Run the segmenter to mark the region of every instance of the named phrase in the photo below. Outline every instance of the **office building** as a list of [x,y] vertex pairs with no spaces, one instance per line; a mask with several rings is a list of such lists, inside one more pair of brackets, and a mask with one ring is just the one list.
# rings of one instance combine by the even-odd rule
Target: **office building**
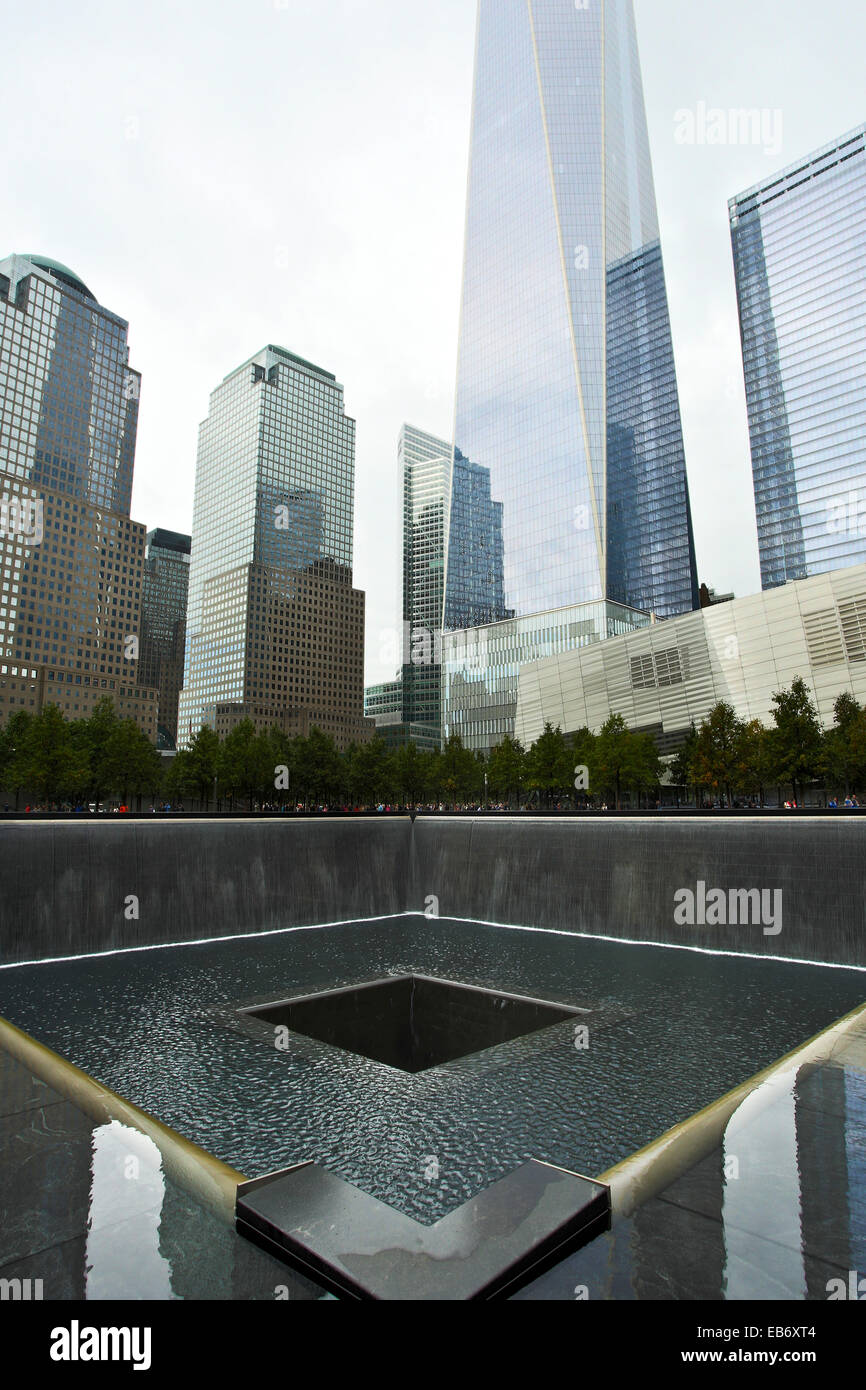
[[612,714],[621,715],[631,730],[652,734],[662,756],[672,756],[682,747],[693,722],[697,726],[721,700],[730,704],[740,718],[772,725],[773,695],[801,676],[811,690],[824,727],[832,727],[837,695],[847,693],[866,704],[866,569],[866,565],[839,570],[710,607],[585,650],[568,652],[520,670],[517,733],[528,746],[540,736],[547,721],[569,734],[586,727],[597,733]]
[[345,414],[342,387],[331,374],[280,347],[268,346],[226,377],[212,394],[208,416],[201,426],[196,474],[184,685],[180,700],[179,744],[184,747],[204,724],[223,735],[248,718],[260,732],[276,725],[291,735],[307,735],[314,726],[333,736],[340,748],[373,736],[363,713],[364,595],[352,587],[355,422]]
[[179,698],[183,683],[191,537],[160,528],[147,533],[142,598],[141,678],[144,683],[159,691],[157,743],[161,750],[175,749],[177,740]]
[[140,375],[129,366],[128,323],[98,303],[89,287],[69,268],[42,255],[12,255],[0,261],[0,702],[0,723],[21,709],[37,714],[46,703],[56,704],[69,719],[87,718],[101,698],[110,697],[120,717],[134,719],[149,738],[156,740],[157,694],[142,682],[139,659],[145,528],[129,518],[140,393]]
[[866,561],[866,124],[730,200],[730,217],[744,362],[762,582],[765,589]]
[[[514,729],[520,664],[588,643],[698,608],[698,588],[677,386],[635,29],[631,0],[602,0],[586,7],[557,0],[480,0],[455,419],[455,462],[447,528],[443,655],[443,732],[460,734],[469,747],[488,750]],[[470,491],[490,518],[483,561],[465,539],[463,498],[471,470],[480,470]]]

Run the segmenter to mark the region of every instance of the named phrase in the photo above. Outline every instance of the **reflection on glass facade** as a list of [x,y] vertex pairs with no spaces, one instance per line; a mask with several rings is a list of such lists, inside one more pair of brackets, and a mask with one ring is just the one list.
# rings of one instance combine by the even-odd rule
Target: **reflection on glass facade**
[[420,745],[435,746],[439,742],[441,726],[441,671],[439,634],[442,628],[444,593],[444,541],[445,507],[451,475],[451,444],[407,424],[401,430],[398,446],[403,512],[403,564],[402,583],[403,605],[402,720],[408,737]]
[[189,536],[161,529],[148,532],[142,593],[141,681],[159,691],[158,746],[167,749],[176,748],[179,694],[183,684],[187,608],[191,541]]
[[730,215],[742,338],[763,588],[866,561],[866,234],[866,125],[731,200]]
[[[452,630],[521,618],[524,635],[508,643],[515,653],[546,646],[543,638],[526,641],[535,614],[537,633],[573,626],[558,610],[609,603],[667,618],[699,606],[693,540],[668,310],[631,0],[605,0],[584,8],[568,0],[480,0],[455,425],[455,464],[447,548],[445,627]],[[502,510],[502,587],[485,604],[493,618],[473,617],[484,605],[479,575],[467,574],[460,555],[459,494],[462,460],[489,473],[491,504]],[[516,690],[503,701],[491,690],[491,717],[470,736],[474,747],[488,747],[508,731]]]
[[179,741],[184,746],[204,723],[224,734],[246,717],[262,730],[277,725],[290,734],[306,734],[315,724],[343,745],[371,734],[363,719],[363,656],[364,596],[352,587],[355,422],[344,414],[343,389],[332,375],[279,347],[269,346],[226,378],[212,394],[208,418],[201,426],[196,477],[184,688],[180,698]]
[[481,751],[495,746],[507,734],[514,736],[518,705],[518,686],[520,667],[650,626],[650,615],[609,602],[575,606],[491,626],[444,633],[442,643],[443,682],[443,723],[445,736],[458,734],[466,747]]
[[21,711],[36,713],[49,702],[71,719],[87,717],[101,698],[110,698],[121,716],[133,719],[155,741],[157,711],[156,690],[142,686],[138,655],[145,528],[129,519],[141,376],[130,368],[126,321],[99,304],[86,284],[68,267],[40,255],[12,255],[0,261],[0,682],[0,722]]

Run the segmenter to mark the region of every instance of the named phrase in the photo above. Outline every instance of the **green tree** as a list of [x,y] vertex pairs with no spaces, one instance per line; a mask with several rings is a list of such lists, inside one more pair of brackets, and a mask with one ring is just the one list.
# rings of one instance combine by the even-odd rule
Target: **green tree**
[[574,783],[574,765],[573,752],[559,727],[554,728],[548,721],[542,734],[529,750],[526,760],[527,783],[532,790],[537,790],[549,806],[553,796],[567,792],[570,796]]
[[698,738],[697,729],[693,721],[686,735],[684,743],[672,760],[669,767],[670,779],[674,787],[693,791],[696,807],[700,800],[699,790],[695,773],[695,757]]
[[479,790],[479,766],[471,751],[464,748],[462,738],[454,733],[445,742],[437,768],[439,786],[456,809],[458,802],[466,802],[476,798]]
[[572,740],[573,782],[576,798],[586,804],[593,795],[593,789],[591,779],[589,789],[583,790],[578,786],[578,771],[584,769],[591,775],[595,755],[596,737],[588,727],[584,727],[575,733]]
[[344,782],[342,762],[333,737],[314,727],[307,738],[298,738],[295,745],[296,785],[305,803],[328,803]]
[[501,743],[492,750],[489,758],[487,771],[490,790],[498,797],[512,802],[516,800],[519,806],[520,794],[525,781],[527,760],[525,751],[520,741],[507,734]]
[[109,750],[111,738],[120,722],[111,696],[101,698],[88,720],[82,721],[82,740],[87,753],[90,776],[89,787],[91,797],[98,809],[105,795],[111,791],[114,771]]
[[185,776],[190,793],[194,795],[207,812],[218,779],[221,760],[221,745],[219,737],[214,730],[207,726],[202,726],[194,737],[188,749],[187,769]]
[[698,729],[692,764],[696,781],[718,793],[724,792],[729,802],[732,800],[734,787],[738,782],[742,759],[742,747],[745,728],[745,722],[737,716],[733,706],[726,702],[718,702]]
[[394,786],[399,792],[403,803],[413,807],[420,802],[426,790],[429,778],[429,761],[418,748],[413,740],[395,750],[393,757],[392,768]]
[[27,711],[22,710],[14,712],[0,733],[0,786],[15,794],[15,811],[19,809],[20,793],[26,789],[27,763],[25,751],[28,732],[36,716]]
[[737,778],[737,786],[743,791],[750,794],[757,794],[760,806],[765,805],[765,789],[772,779],[772,762],[769,737],[769,732],[760,720],[754,719],[745,724],[740,746],[740,757]]
[[117,722],[109,736],[103,753],[102,770],[106,790],[122,793],[123,803],[128,805],[131,792],[140,798],[142,792],[149,789],[158,780],[159,754],[134,720],[129,719]]
[[801,677],[796,677],[789,690],[777,691],[773,696],[775,728],[770,731],[770,750],[773,775],[778,783],[792,786],[795,801],[802,804],[805,786],[817,780],[821,768],[823,745],[823,733],[817,711],[806,684]]
[[183,803],[187,798],[195,795],[195,781],[193,773],[191,756],[188,749],[180,749],[171,761],[163,779],[163,788],[169,804],[176,806],[178,802]]
[[[242,794],[247,798],[249,812],[253,811],[256,798],[263,800],[274,790],[275,781],[272,744],[268,734],[257,735],[252,719],[244,719],[232,729],[222,743],[217,764],[217,776],[233,798]],[[199,764],[193,759],[190,763],[190,772],[194,782]]]
[[368,742],[353,745],[348,751],[345,759],[347,782],[352,799],[362,805],[369,806],[380,801],[390,800],[393,785],[394,769],[392,757],[387,745],[381,737],[376,737]]
[[846,797],[850,794],[853,785],[860,782],[864,771],[864,760],[863,753],[864,711],[858,701],[848,692],[843,692],[837,698],[834,705],[835,724],[825,735],[821,761],[821,770],[829,790],[835,785],[843,784]]
[[76,796],[87,784],[89,768],[81,749],[73,742],[68,721],[57,706],[49,703],[27,727],[21,752],[24,765],[21,771],[26,784],[40,801],[53,800],[59,801]]
[[623,717],[619,715],[611,715],[602,728],[595,743],[590,769],[591,785],[614,795],[617,810],[621,809],[623,789],[636,790],[638,793],[659,786],[661,771],[656,745],[650,735],[633,733],[629,730]]

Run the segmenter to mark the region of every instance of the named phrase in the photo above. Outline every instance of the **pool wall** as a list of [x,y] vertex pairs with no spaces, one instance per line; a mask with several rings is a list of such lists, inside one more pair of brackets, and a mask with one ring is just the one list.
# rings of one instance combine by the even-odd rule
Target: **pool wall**
[[[862,890],[866,828],[859,819],[549,818],[523,816],[510,818],[459,817],[275,820],[15,822],[0,826],[0,964],[275,930],[293,926],[427,912],[447,917],[866,967],[866,898]],[[760,889],[760,916],[744,918],[744,901],[736,902],[740,920],[712,926],[701,921],[701,885],[724,893]],[[676,921],[677,893],[694,894],[695,922]]]
[[355,920],[404,913],[411,825],[409,819],[274,820],[17,822],[0,827],[0,964],[268,931],[298,925]]
[[[602,935],[654,943],[692,946],[866,967],[866,824],[858,818],[776,818],[650,817],[524,818],[418,819],[412,840],[408,911],[424,911],[428,897],[438,897],[440,916]],[[764,894],[757,923],[735,902],[737,922],[709,926],[698,921],[702,883],[706,892],[723,889],[729,917],[732,891],[758,889]],[[695,922],[681,924],[675,918],[680,890],[694,894]]]

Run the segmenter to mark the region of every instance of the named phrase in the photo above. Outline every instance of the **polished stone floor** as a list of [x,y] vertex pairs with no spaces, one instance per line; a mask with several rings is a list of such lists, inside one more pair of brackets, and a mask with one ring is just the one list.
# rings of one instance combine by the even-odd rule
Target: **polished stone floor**
[[719,1148],[609,1232],[516,1295],[517,1299],[584,1300],[806,1301],[866,1297],[866,1019],[835,1051],[830,1062],[797,1067],[754,1092],[730,1118]]
[[165,1177],[158,1148],[147,1137],[119,1123],[98,1124],[33,1075],[0,1049],[0,1281],[41,1280],[43,1300],[170,1299],[211,1300],[308,1300],[324,1296],[321,1290],[253,1246]]
[[[825,1063],[795,1066],[756,1089],[731,1117],[716,1150],[607,1233],[514,1296],[518,1299],[559,1300],[805,1301],[866,1296],[866,1018]],[[308,1300],[328,1295],[249,1243],[165,1178],[158,1150],[148,1138],[118,1123],[97,1124],[0,1050],[0,1280],[42,1280],[45,1300],[126,1299]]]

